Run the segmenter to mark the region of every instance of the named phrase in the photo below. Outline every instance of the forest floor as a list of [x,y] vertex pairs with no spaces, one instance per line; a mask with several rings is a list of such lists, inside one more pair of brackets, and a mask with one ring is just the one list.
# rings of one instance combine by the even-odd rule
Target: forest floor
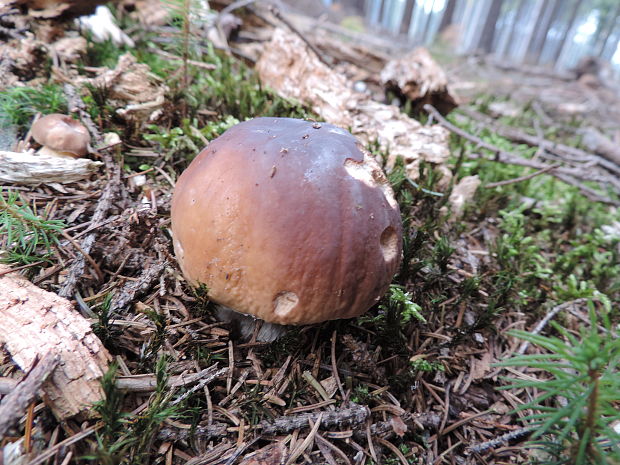
[[[104,397],[95,407],[98,417],[57,419],[44,398],[36,401],[2,439],[5,463],[190,464],[445,464],[562,463],[619,463],[616,424],[620,421],[618,312],[620,299],[620,166],[585,144],[583,129],[592,127],[618,144],[618,95],[601,85],[507,70],[473,59],[441,60],[463,103],[448,115],[413,114],[425,124],[439,123],[450,129],[450,158],[447,164],[454,182],[443,183],[435,165],[423,162],[414,181],[400,162],[387,173],[404,216],[404,261],[385,299],[360,318],[292,328],[274,343],[240,340],[229,326],[216,320],[209,298],[186,283],[175,261],[170,232],[170,202],[176,178],[204,146],[236,122],[258,116],[317,117],[309,106],[284,99],[262,85],[248,64],[201,41],[200,54],[183,46],[183,15],[171,26],[145,31],[127,15],[122,25],[135,41],[134,47],[88,41],[84,56],[73,62],[49,51],[13,58],[10,76],[4,74],[0,96],[3,150],[14,150],[16,141],[30,143],[28,129],[37,113],[68,112],[87,123],[94,139],[94,159],[103,162],[98,174],[77,182],[2,185],[1,259],[40,288],[67,297],[88,321],[114,360],[102,382]],[[106,84],[106,69],[114,69],[126,52],[136,59],[118,74],[127,76],[143,65],[144,99],[122,95],[117,76]],[[1,17],[6,44],[53,27],[17,12]],[[447,200],[458,180],[476,175],[481,184],[457,213]],[[1,386],[24,376],[5,345],[0,351],[0,398],[8,394]],[[8,445],[21,444],[20,461],[8,462]],[[116,111],[130,103],[144,105],[142,114]],[[387,162],[388,153],[371,146],[374,155]],[[251,23],[252,8],[238,14]],[[136,378],[149,381],[135,388]]]

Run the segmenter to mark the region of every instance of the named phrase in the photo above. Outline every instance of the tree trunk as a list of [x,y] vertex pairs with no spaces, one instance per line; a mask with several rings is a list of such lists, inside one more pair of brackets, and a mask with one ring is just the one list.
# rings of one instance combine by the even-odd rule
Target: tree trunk
[[619,25],[617,22],[613,30],[617,31],[609,35],[608,43],[616,46],[605,46],[601,55],[601,58],[606,61],[610,61],[614,55],[617,49],[618,42],[620,34],[620,28],[616,27]]
[[477,49],[487,54],[491,52],[495,34],[496,24],[500,15],[503,2],[503,0],[491,0],[491,4],[488,12],[478,44]]
[[584,0],[576,0],[573,5],[569,21],[567,22],[567,26],[562,33],[558,46],[552,55],[551,63],[555,66],[559,58],[567,40],[569,33],[573,28],[577,18],[578,12]]
[[442,19],[439,28],[439,32],[443,31],[447,27],[453,23],[453,19],[456,6],[457,0],[448,0],[442,16]]
[[515,15],[514,19],[510,27],[510,31],[508,35],[508,39],[504,47],[500,56],[505,57],[509,56],[512,48],[516,40],[515,34],[517,29],[516,27],[519,22],[524,14],[526,10],[528,2],[524,0],[520,0]]
[[421,42],[422,44],[426,44],[427,40],[427,36],[429,31],[429,27],[433,13],[433,9],[435,1],[436,0],[432,0],[430,10],[427,14],[425,9],[425,11],[424,26],[422,32]]
[[417,0],[407,0],[406,6],[404,12],[400,28],[400,33],[404,35],[408,33],[409,28],[412,18],[413,9]]
[[610,37],[612,33],[620,15],[620,4],[619,2],[615,9],[612,13],[612,15],[608,15],[605,26],[601,28],[600,35],[594,45],[592,55],[595,56],[601,56]]
[[531,42],[530,42],[525,60],[533,64],[538,64],[540,59],[541,54],[544,47],[548,32],[553,22],[558,16],[562,2],[558,0],[550,0],[543,14],[540,22],[537,27]]

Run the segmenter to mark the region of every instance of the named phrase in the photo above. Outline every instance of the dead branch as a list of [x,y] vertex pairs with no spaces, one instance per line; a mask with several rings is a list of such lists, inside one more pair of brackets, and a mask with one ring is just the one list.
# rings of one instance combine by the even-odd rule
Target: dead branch
[[494,438],[488,441],[483,442],[469,447],[468,451],[472,453],[483,453],[498,446],[506,444],[511,441],[523,438],[523,437],[528,435],[532,432],[534,428],[530,427],[525,427],[505,434]]
[[[229,368],[224,368],[217,370],[217,364],[195,373],[178,375],[170,377],[167,384],[170,387],[176,387],[187,386],[196,383],[201,387],[226,373]],[[157,386],[157,380],[155,374],[142,374],[130,376],[119,376],[115,381],[116,388],[122,391],[140,393],[153,392]],[[0,377],[0,395],[8,395],[18,386],[21,380],[5,377]]]
[[220,438],[226,436],[228,433],[227,429],[228,425],[224,423],[213,423],[215,424],[204,426],[199,426],[193,429],[183,429],[163,428],[158,432],[158,440],[169,441],[187,440],[193,437],[200,438],[207,441],[213,438]]
[[7,183],[32,184],[51,183],[71,183],[88,178],[96,172],[102,163],[84,158],[64,158],[27,152],[20,153],[14,152],[0,151],[0,182]]
[[[308,421],[317,422],[320,413],[304,413],[296,415],[282,416],[270,421],[262,421],[256,426],[264,435],[287,433],[297,429],[310,427]],[[368,408],[357,404],[350,404],[350,407],[338,409],[331,411],[323,412],[322,423],[323,427],[343,427],[346,425],[363,425],[370,415]]]
[[574,157],[573,161],[592,162],[620,176],[620,166],[617,166],[612,159],[605,159],[598,155],[584,151],[578,148],[555,142],[539,137],[528,134],[515,128],[502,125],[498,123],[490,117],[467,107],[460,110],[469,117],[489,126],[494,132],[517,143],[523,143],[533,147],[539,147],[547,151],[555,154],[565,159],[568,157]]
[[119,292],[115,294],[111,302],[110,309],[113,312],[125,310],[125,313],[127,311],[126,307],[138,297],[148,291],[163,273],[168,263],[166,260],[148,267],[140,276],[137,281],[131,281],[125,284],[123,288]]
[[[325,428],[335,427],[340,428],[359,425],[363,426],[370,415],[368,408],[357,404],[350,404],[350,407],[316,413],[304,413],[296,415],[281,416],[273,420],[263,420],[253,427],[264,435],[271,435],[289,433],[295,430],[310,428],[310,422],[316,423],[322,414],[321,426]],[[212,425],[196,427],[193,431],[164,428],[159,433],[158,438],[162,440],[185,440],[193,436],[207,440],[213,438],[228,435],[228,425],[220,422]]]
[[5,437],[7,432],[21,417],[29,404],[33,402],[41,386],[46,380],[59,363],[60,359],[54,352],[48,352],[40,361],[36,361],[31,370],[20,383],[16,385],[13,389],[0,403],[0,441]]
[[[227,372],[228,368],[217,369],[217,363],[207,368],[196,373],[178,375],[170,377],[167,384],[171,387],[178,387],[185,386],[197,383],[202,386],[221,376]],[[152,374],[142,374],[133,376],[121,376],[116,379],[116,387],[121,390],[129,392],[151,392],[155,390],[157,385],[156,375]]]
[[593,151],[599,154],[606,159],[614,163],[618,168],[618,173],[620,173],[620,149],[617,144],[612,141],[594,127],[589,127],[579,131],[583,137],[583,144]]
[[[597,192],[575,179],[577,176],[582,178],[585,176],[587,180],[592,180],[586,175],[585,170],[578,172],[574,170],[563,167],[553,168],[549,165],[522,157],[513,153],[504,151],[497,147],[469,133],[447,121],[435,108],[427,103],[423,108],[444,127],[454,133],[476,144],[480,147],[494,153],[494,158],[487,160],[533,168],[540,170],[547,170],[550,174],[563,181],[580,189],[583,195],[594,201],[614,205],[620,205],[620,202],[601,195]],[[469,155],[470,159],[479,157]]]

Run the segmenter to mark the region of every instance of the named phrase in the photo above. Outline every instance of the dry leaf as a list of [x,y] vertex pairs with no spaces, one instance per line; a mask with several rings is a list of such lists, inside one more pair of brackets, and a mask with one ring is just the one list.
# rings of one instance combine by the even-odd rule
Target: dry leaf
[[284,463],[288,450],[285,444],[281,441],[273,443],[260,449],[244,458],[240,465],[279,465]]
[[455,185],[450,195],[449,200],[451,206],[452,216],[453,219],[457,219],[461,217],[466,203],[472,200],[481,182],[478,176],[474,175],[475,176],[465,176]]
[[405,422],[404,422],[400,416],[392,416],[389,421],[391,426],[393,430],[397,436],[402,438],[406,432],[407,432],[408,428]]

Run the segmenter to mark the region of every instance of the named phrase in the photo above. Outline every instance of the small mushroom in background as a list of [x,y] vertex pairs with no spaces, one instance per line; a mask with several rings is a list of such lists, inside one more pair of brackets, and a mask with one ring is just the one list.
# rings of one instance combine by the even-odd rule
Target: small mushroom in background
[[[236,125],[208,145],[181,175],[176,185],[171,210],[174,249],[184,275],[192,285],[206,284],[210,300],[228,308],[279,325],[300,325],[359,316],[380,300],[400,265],[402,249],[402,229],[399,208],[387,179],[378,164],[349,132],[330,124],[286,118],[257,118]],[[281,331],[263,330],[270,325],[263,325],[258,340],[270,340]]]
[[32,124],[31,131],[32,137],[43,146],[38,153],[42,155],[46,155],[75,158],[84,157],[88,152],[90,140],[90,135],[86,127],[80,122],[67,115],[59,114],[49,114],[39,119]]

